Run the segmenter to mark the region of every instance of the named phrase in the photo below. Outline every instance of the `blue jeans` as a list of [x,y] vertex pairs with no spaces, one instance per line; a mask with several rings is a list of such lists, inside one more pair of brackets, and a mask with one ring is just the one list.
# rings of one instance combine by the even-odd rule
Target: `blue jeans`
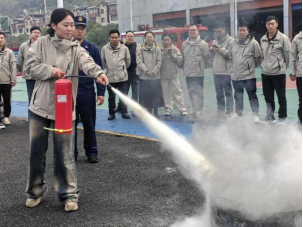
[[29,106],[30,104],[30,103],[32,95],[35,85],[35,80],[26,80],[27,91],[28,95],[28,101],[29,99],[28,104]]
[[[41,197],[46,190],[46,185],[44,180],[44,176],[46,164],[46,154],[48,147],[48,139],[49,131],[44,129],[44,127],[54,127],[54,121],[49,119],[44,118],[30,112],[29,118],[30,128],[30,158],[28,179],[26,191],[27,198],[35,199]],[[74,133],[70,134],[59,134],[53,133],[54,159],[54,186],[59,198],[59,201],[65,203],[69,201],[77,202],[79,195],[77,187],[77,180],[76,169],[73,151],[73,147]]]
[[[214,79],[216,94],[218,111],[222,111],[220,112],[226,111],[226,113],[232,113],[234,104],[232,92],[231,77],[230,75],[214,75]],[[226,102],[225,100],[226,98]]]
[[245,89],[249,98],[250,105],[253,113],[254,115],[258,115],[259,111],[259,102],[256,93],[257,90],[256,85],[256,79],[255,78],[251,79],[236,81],[234,80],[232,81],[235,92],[234,94],[235,102],[235,112],[240,116],[242,116],[244,106],[243,97],[244,93],[244,89]]

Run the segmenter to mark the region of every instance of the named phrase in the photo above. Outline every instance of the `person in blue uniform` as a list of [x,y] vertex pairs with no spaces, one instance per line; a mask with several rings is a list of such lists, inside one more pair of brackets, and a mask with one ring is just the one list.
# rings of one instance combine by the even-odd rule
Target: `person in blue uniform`
[[[97,91],[97,101],[96,98],[95,87],[94,85],[95,81],[90,78],[81,78],[80,76],[78,86],[78,91],[76,107],[76,127],[81,120],[84,130],[84,149],[89,163],[96,163],[99,161],[98,156],[98,150],[96,140],[95,128],[96,116],[96,103],[101,106],[104,102],[105,86],[96,83]],[[74,18],[75,24],[74,38],[79,41],[81,45],[89,54],[94,60],[96,64],[97,64],[103,68],[100,54],[97,48],[93,45],[84,39],[86,34],[86,18],[82,16],[77,16]],[[77,130],[75,130],[75,155],[76,161],[78,156],[77,141]],[[82,76],[87,76],[80,70],[79,75]]]

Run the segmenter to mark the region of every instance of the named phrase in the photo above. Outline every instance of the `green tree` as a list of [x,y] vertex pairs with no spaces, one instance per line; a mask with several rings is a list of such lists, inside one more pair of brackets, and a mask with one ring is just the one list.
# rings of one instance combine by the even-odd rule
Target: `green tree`
[[17,36],[18,37],[12,36],[10,35],[6,36],[6,43],[22,43],[28,40],[29,40],[29,36],[25,34],[24,34]]
[[90,30],[87,34],[86,38],[88,41],[101,48],[108,43],[109,39],[109,31],[113,29],[118,29],[118,25],[116,24],[110,24],[106,26],[101,26],[101,25],[96,23]]

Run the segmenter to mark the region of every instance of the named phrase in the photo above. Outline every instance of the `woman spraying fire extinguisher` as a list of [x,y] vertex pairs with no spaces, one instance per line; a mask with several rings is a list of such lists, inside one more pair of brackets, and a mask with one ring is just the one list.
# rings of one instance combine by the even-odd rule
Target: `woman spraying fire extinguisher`
[[[49,132],[43,128],[54,128],[55,118],[55,81],[66,74],[71,75],[78,75],[78,71],[81,70],[88,76],[94,78],[100,83],[104,85],[108,84],[108,79],[100,67],[93,60],[85,50],[81,48],[78,42],[73,40],[74,20],[74,16],[72,12],[66,9],[62,8],[54,10],[51,16],[50,23],[49,35],[39,38],[31,47],[28,52],[28,59],[26,67],[27,72],[36,82],[29,108],[30,138],[30,158],[28,179],[26,191],[27,198],[26,203],[26,207],[36,207],[41,201],[41,197],[48,191],[44,179],[46,150],[48,149],[48,136]],[[65,211],[74,211],[78,209],[77,203],[79,194],[77,186],[77,181],[76,170],[73,151],[73,133],[60,134],[54,132],[53,136],[54,156],[54,186],[59,198],[59,201],[65,204]],[[75,120],[75,107],[78,84],[78,78],[71,76],[72,88],[72,108],[73,120]]]

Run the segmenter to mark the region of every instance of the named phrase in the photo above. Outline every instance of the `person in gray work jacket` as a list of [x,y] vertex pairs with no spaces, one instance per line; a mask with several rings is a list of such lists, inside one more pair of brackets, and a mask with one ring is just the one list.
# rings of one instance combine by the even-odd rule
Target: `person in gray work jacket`
[[204,97],[203,92],[204,76],[205,64],[209,59],[210,54],[208,45],[205,41],[200,38],[198,27],[195,25],[191,25],[188,30],[189,36],[183,43],[181,48],[181,52],[183,59],[183,64],[184,76],[186,77],[186,81],[189,95],[191,100],[193,112],[193,117],[201,117],[202,113]]
[[266,27],[268,31],[261,39],[260,43],[263,56],[262,65],[261,63],[262,71],[262,76],[263,92],[267,106],[267,115],[265,120],[269,123],[275,123],[276,121],[274,116],[275,108],[274,92],[276,91],[277,97],[278,95],[279,109],[278,114],[279,118],[279,122],[282,122],[283,124],[287,116],[286,84],[286,70],[289,64],[290,41],[288,37],[282,33],[277,29],[278,25],[278,19],[273,16],[269,16],[266,20]]
[[139,103],[144,107],[151,113],[153,113],[156,118],[159,118],[158,111],[159,107],[163,106],[163,100],[160,79],[160,70],[162,62],[162,57],[160,49],[155,42],[155,34],[151,31],[149,31],[144,34],[145,39],[144,43],[137,49],[136,56],[137,65],[140,72],[139,75],[140,79],[139,98]]
[[295,36],[293,40],[291,45],[290,58],[290,77],[292,81],[296,81],[297,88],[299,97],[299,104],[298,115],[300,123],[302,124],[302,31],[297,35]]
[[30,30],[30,39],[27,41],[21,44],[19,49],[18,56],[18,60],[19,60],[18,64],[19,68],[23,75],[22,76],[23,79],[25,79],[26,83],[28,98],[28,104],[29,106],[30,102],[32,94],[35,84],[35,80],[31,79],[30,80],[28,75],[26,75],[25,68],[27,60],[27,54],[28,50],[41,35],[41,31],[39,27],[35,26],[33,26]]
[[232,58],[233,63],[232,72],[232,81],[235,92],[234,94],[235,100],[235,113],[228,120],[236,120],[241,118],[243,113],[243,94],[245,89],[248,95],[250,104],[253,114],[253,120],[256,124],[260,121],[259,116],[259,102],[256,93],[256,78],[255,69],[261,62],[261,51],[260,47],[258,43],[249,33],[248,26],[244,24],[240,24],[238,28],[238,36],[232,43],[230,49],[230,54]]
[[0,129],[5,127],[5,125],[9,125],[11,123],[9,118],[11,113],[11,90],[14,85],[15,87],[16,81],[16,76],[17,72],[15,56],[12,50],[6,47],[5,46],[5,34],[2,32],[0,32],[0,98],[2,95],[2,97],[4,104],[4,115],[3,124],[0,125]]
[[164,105],[166,110],[165,113],[166,116],[170,116],[173,109],[172,102],[172,98],[174,98],[175,103],[181,114],[181,116],[187,116],[186,106],[184,102],[183,92],[180,87],[180,84],[178,72],[178,67],[182,62],[182,56],[178,48],[171,43],[172,42],[171,38],[169,34],[162,34],[162,44],[161,48],[162,58],[162,64],[160,70],[160,78],[162,90]]
[[231,79],[231,72],[232,62],[228,51],[234,39],[227,34],[225,26],[223,23],[216,23],[215,30],[216,38],[210,48],[212,59],[213,57],[213,66],[214,80],[216,93],[217,103],[217,107],[218,115],[221,116],[225,113],[228,117],[233,111],[234,102],[233,101]]
[[[128,74],[127,69],[130,65],[131,61],[131,57],[129,51],[127,47],[120,43],[120,31],[114,29],[109,32],[109,43],[102,48],[101,53],[101,58],[105,73],[107,74],[111,86],[118,89],[118,90],[127,95],[128,85]],[[115,111],[116,105],[115,94],[110,87],[107,87],[109,97],[108,99],[109,111],[109,115],[108,120],[115,120]],[[121,108],[122,118],[130,119],[127,110],[127,106],[121,101]]]

